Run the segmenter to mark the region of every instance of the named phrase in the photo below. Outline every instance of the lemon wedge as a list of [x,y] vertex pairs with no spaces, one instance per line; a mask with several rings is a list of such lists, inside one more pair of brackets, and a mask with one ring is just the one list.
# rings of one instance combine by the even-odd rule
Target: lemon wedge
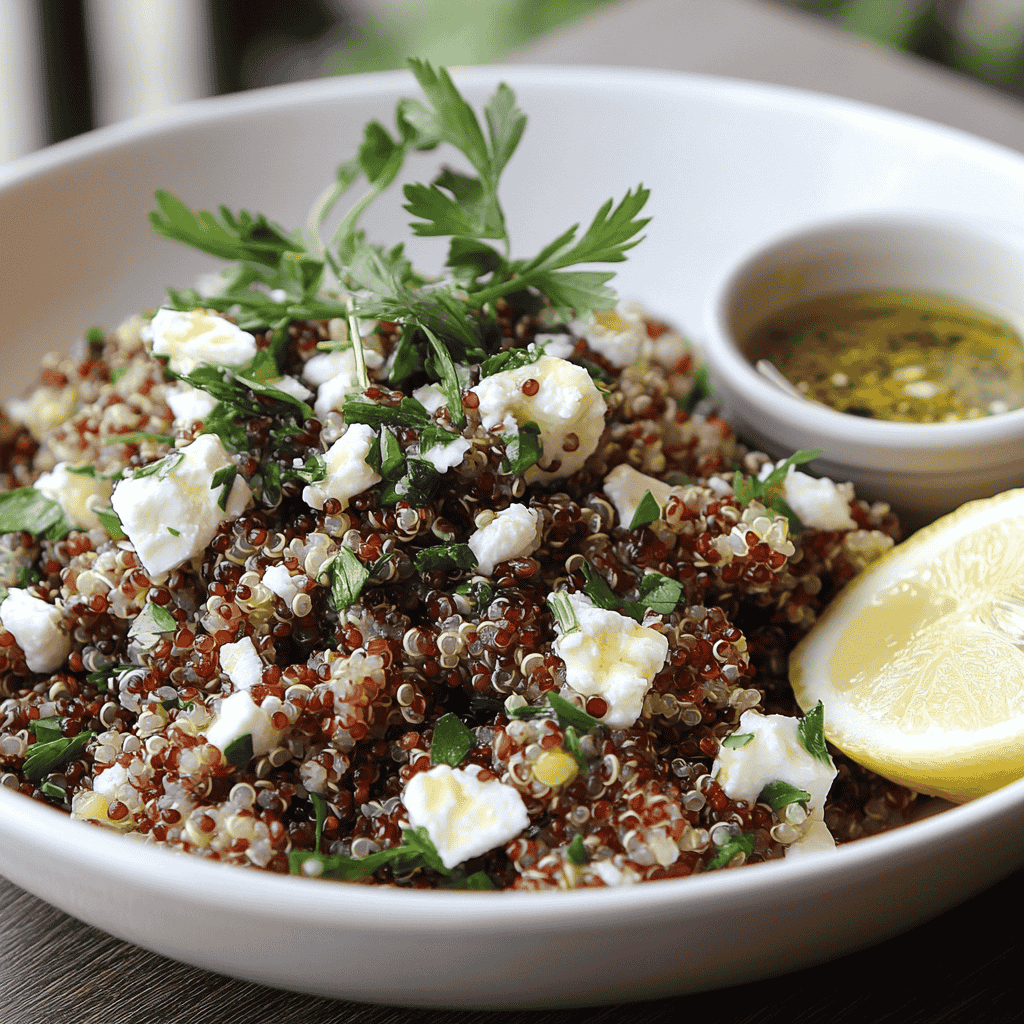
[[1024,488],[968,504],[923,529],[879,559],[848,584],[790,656],[790,677],[798,703],[807,711],[820,700],[824,703],[826,737],[853,759],[881,775],[918,791],[962,803],[1024,776]]

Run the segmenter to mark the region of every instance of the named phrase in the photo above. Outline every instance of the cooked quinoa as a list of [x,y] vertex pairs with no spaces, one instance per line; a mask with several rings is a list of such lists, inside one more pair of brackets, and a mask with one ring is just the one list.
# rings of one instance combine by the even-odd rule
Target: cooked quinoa
[[[824,747],[819,708],[802,717],[786,680],[786,656],[841,587],[899,537],[889,507],[857,500],[850,485],[812,479],[796,468],[811,452],[777,465],[746,447],[717,412],[696,351],[677,331],[633,306],[578,308],[611,293],[579,275],[572,317],[553,274],[549,283],[512,288],[492,265],[459,279],[445,306],[491,292],[440,341],[428,323],[345,301],[346,270],[326,284],[324,259],[287,264],[298,241],[223,215],[250,257],[244,283],[211,283],[109,333],[93,328],[70,355],[46,356],[37,388],[11,405],[0,436],[0,783],[89,823],[186,853],[268,871],[418,888],[550,889],[629,884],[820,851],[903,823],[915,797]],[[638,188],[608,218],[629,221],[607,260],[620,259],[646,194]],[[288,315],[260,323],[238,294],[276,301]],[[399,250],[379,251],[382,288],[406,272]],[[394,289],[412,305],[438,292],[411,276]],[[164,196],[159,231],[187,220]],[[451,81],[413,65],[429,96]],[[252,269],[277,244],[282,267]],[[494,118],[519,115],[509,94]]]

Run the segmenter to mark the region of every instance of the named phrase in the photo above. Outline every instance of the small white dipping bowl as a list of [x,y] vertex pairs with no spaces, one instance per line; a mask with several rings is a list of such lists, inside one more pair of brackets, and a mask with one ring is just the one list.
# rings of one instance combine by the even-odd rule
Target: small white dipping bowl
[[1024,410],[950,423],[920,424],[861,418],[788,393],[758,372],[741,347],[756,326],[781,309],[822,295],[871,291],[922,292],[963,300],[1007,320],[1019,333],[1024,332],[1024,234],[1015,228],[943,217],[892,213],[857,217],[814,226],[762,245],[733,264],[710,294],[706,322],[706,352],[714,387],[723,404],[725,416],[750,443],[778,458],[799,449],[819,449],[823,454],[809,466],[813,472],[840,481],[853,480],[859,497],[888,501],[911,529],[937,518],[969,500],[997,493],[1024,483]]

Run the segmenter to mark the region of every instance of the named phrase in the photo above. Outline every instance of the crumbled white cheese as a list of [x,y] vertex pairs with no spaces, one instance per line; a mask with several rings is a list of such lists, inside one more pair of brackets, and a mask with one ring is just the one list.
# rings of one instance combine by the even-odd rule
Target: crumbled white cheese
[[414,390],[412,395],[425,409],[428,413],[432,414],[437,410],[447,405],[447,398],[438,386],[433,383],[428,383]]
[[625,866],[619,868],[610,858],[591,861],[588,868],[604,882],[606,886],[613,887],[634,884],[640,881],[640,877],[632,868]]
[[[784,482],[784,499],[806,526],[822,530],[853,530],[858,528],[850,513],[850,503],[854,497],[853,483],[836,483],[827,477],[816,478],[798,471],[791,465]],[[775,467],[769,462],[760,470],[759,479],[765,479]]]
[[634,724],[642,711],[644,698],[665,662],[669,647],[666,637],[656,630],[642,625],[617,611],[597,607],[585,595],[577,593],[567,595],[581,628],[564,634],[559,627],[553,649],[566,665],[566,682],[572,689],[585,696],[600,696],[608,703],[608,710],[601,720],[611,728],[626,728]]
[[153,355],[169,356],[169,368],[176,373],[187,374],[203,365],[241,366],[251,361],[256,355],[256,344],[254,336],[215,312],[202,309],[180,311],[161,308],[149,325],[142,330],[142,338],[150,343]]
[[460,465],[472,445],[468,439],[460,437],[446,444],[437,444],[432,446],[420,453],[420,458],[431,463],[439,473],[444,474],[450,469]]
[[234,741],[247,734],[251,736],[254,756],[264,755],[276,747],[286,730],[279,730],[274,727],[271,713],[255,703],[248,690],[239,690],[222,700],[217,715],[206,731],[206,740],[223,751]]
[[543,521],[539,512],[522,504],[516,503],[498,512],[490,522],[475,531],[468,539],[468,545],[477,559],[477,572],[485,576],[490,576],[499,562],[529,556],[540,546]]
[[603,485],[604,492],[616,509],[621,527],[628,529],[645,493],[649,490],[663,511],[672,492],[672,485],[641,473],[627,464],[622,464],[614,469],[605,477]]
[[275,564],[265,570],[262,580],[263,584],[275,594],[280,597],[290,606],[295,597],[300,593],[301,589],[296,580],[283,564]]
[[513,839],[529,825],[529,818],[522,798],[517,789],[494,778],[484,782],[479,780],[480,768],[475,765],[454,769],[443,763],[414,775],[405,788],[402,798],[412,829],[425,828],[446,867],[450,869]]
[[787,846],[785,855],[787,859],[828,851],[835,851],[836,843],[823,818],[823,813],[820,809],[816,809],[804,826],[805,831],[802,837]]
[[14,399],[7,404],[7,411],[12,421],[24,425],[36,441],[43,441],[47,434],[69,418],[74,412],[78,399],[77,387],[69,386],[60,389],[46,384],[36,388],[27,399]]
[[204,421],[217,404],[217,400],[207,392],[193,387],[185,382],[179,382],[167,391],[166,400],[174,416],[174,425],[175,429]]
[[108,503],[113,487],[111,480],[82,473],[71,472],[65,462],[60,462],[49,472],[41,474],[34,485],[37,490],[60,505],[69,524],[75,529],[88,530],[99,526],[99,521],[94,511],[96,507],[105,507]]
[[568,360],[575,350],[576,340],[572,335],[561,333],[557,334],[537,334],[534,342],[527,347],[530,352],[540,350],[546,355],[556,358]]
[[11,634],[25,655],[27,665],[32,672],[51,673],[60,667],[69,655],[71,647],[69,636],[61,629],[62,617],[60,609],[20,588],[11,588],[0,606],[0,621]]
[[605,358],[616,367],[620,369],[630,365],[640,357],[648,337],[645,323],[634,308],[621,307],[615,310],[606,310],[595,313],[594,322],[589,324],[578,322],[572,325],[578,332],[583,334],[590,348]]
[[836,768],[819,760],[808,752],[800,741],[798,731],[799,719],[783,715],[764,715],[749,709],[740,718],[734,734],[752,734],[753,738],[741,747],[721,746],[712,771],[727,797],[753,805],[764,788],[773,781],[785,782],[810,794],[809,807],[821,809],[836,773]]
[[[347,395],[361,389],[358,379],[354,349],[349,347],[344,349],[319,354],[310,358],[305,364],[302,372],[304,379],[317,388],[317,396],[313,410],[322,419],[333,410],[340,411]],[[382,355],[364,343],[363,350],[365,364],[368,369],[378,369],[383,363]]]
[[129,781],[127,769],[121,765],[116,763],[102,771],[95,776],[93,782],[93,792],[111,798],[115,796],[118,789]]
[[146,475],[125,478],[115,486],[111,501],[124,530],[148,573],[160,577],[203,551],[213,538],[221,522],[240,516],[251,500],[251,490],[240,475],[234,477],[224,511],[219,506],[223,487],[212,488],[212,480],[217,471],[230,466],[231,461],[216,434],[202,434],[195,441],[165,457],[159,469]]
[[307,401],[313,397],[313,393],[297,379],[287,375],[280,378],[268,382],[270,386],[288,395],[301,401]]
[[326,476],[323,480],[307,485],[303,491],[303,500],[315,509],[322,509],[326,498],[335,498],[341,502],[343,508],[347,507],[350,499],[380,481],[381,477],[364,461],[372,445],[377,444],[377,436],[372,427],[366,424],[355,423],[348,425],[341,437],[328,449],[324,456]]
[[[482,424],[487,430],[499,427],[506,433],[513,433],[530,421],[538,424],[543,452],[540,462],[526,470],[525,479],[530,483],[564,478],[578,471],[597,447],[604,429],[605,400],[584,368],[565,360],[545,355],[533,363],[484,378],[472,391],[477,396]],[[537,391],[531,396],[523,392],[523,385],[530,380],[537,382]]]
[[238,690],[249,690],[255,685],[261,682],[263,674],[263,665],[251,638],[247,636],[237,642],[223,644],[219,650],[219,659],[221,668]]

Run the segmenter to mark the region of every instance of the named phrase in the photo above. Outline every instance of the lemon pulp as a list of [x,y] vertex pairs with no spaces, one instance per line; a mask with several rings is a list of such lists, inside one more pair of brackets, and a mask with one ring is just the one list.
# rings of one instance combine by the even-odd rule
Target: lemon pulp
[[869,567],[844,590],[790,657],[790,676],[798,702],[806,709],[823,700],[826,736],[849,756],[886,777],[921,791],[960,801],[981,795],[1024,775],[1024,489],[970,504],[919,532]]

